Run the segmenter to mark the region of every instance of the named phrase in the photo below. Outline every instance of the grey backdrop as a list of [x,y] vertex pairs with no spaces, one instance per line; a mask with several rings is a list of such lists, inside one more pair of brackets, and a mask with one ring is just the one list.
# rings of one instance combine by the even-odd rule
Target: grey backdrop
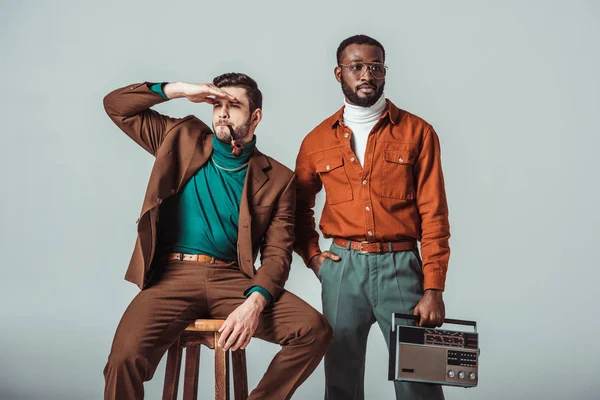
[[[599,215],[598,146],[600,4],[596,1],[405,1],[285,2],[115,1],[2,1],[0,14],[2,91],[0,112],[2,117],[0,260],[0,399],[101,399],[103,387],[102,372],[117,323],[138,288],[122,280],[134,243],[138,215],[153,159],[116,128],[102,110],[102,97],[111,90],[141,80],[207,82],[221,72],[240,71],[256,78],[264,94],[264,119],[258,130],[258,147],[292,168],[303,135],[341,106],[343,97],[332,73],[337,44],[351,34],[366,33],[378,39],[386,46],[389,69],[385,94],[397,104],[433,123],[441,138],[452,229],[452,254],[445,296],[448,317],[478,320],[481,334],[480,387],[473,389],[446,389],[447,399],[591,399],[600,397],[597,290],[600,275],[597,255]],[[392,399],[393,387],[387,380],[387,356],[382,335],[375,325],[369,340],[366,377],[366,399]],[[295,255],[288,288],[320,310],[320,283]],[[248,349],[250,387],[254,387],[278,347],[255,340]],[[209,120],[210,107],[177,100],[156,108],[175,117],[192,113]],[[321,399],[324,383],[322,365],[297,392],[296,399]],[[203,351],[201,396],[210,398],[212,391],[212,353]],[[160,398],[165,363],[146,387],[149,400]]]

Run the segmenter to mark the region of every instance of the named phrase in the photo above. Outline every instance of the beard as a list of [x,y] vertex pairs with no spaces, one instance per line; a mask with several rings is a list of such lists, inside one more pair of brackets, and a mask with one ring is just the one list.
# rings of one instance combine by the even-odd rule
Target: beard
[[229,126],[217,126],[215,130],[215,127],[213,123],[213,130],[214,130],[218,140],[224,143],[231,144],[232,139],[237,141],[245,145],[248,141],[247,137],[250,129],[251,121],[250,116],[245,123],[240,126],[236,127],[230,125],[232,129],[229,128]]
[[345,81],[342,76],[341,84],[343,93],[348,100],[353,104],[362,107],[371,107],[379,100],[382,95],[384,90],[385,82],[373,93],[362,97],[357,94],[358,90],[354,91]]

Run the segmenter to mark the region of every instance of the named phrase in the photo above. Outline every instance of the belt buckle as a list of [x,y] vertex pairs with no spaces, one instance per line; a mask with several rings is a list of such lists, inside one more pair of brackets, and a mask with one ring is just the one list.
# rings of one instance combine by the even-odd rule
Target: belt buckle
[[369,242],[367,241],[363,241],[359,242],[359,252],[363,254],[369,253],[367,251],[363,250],[363,244],[369,244]]
[[176,259],[179,261],[183,261],[184,259],[184,254],[182,253],[176,253]]
[[210,264],[215,264],[216,260],[217,259],[213,256],[212,257],[211,255]]

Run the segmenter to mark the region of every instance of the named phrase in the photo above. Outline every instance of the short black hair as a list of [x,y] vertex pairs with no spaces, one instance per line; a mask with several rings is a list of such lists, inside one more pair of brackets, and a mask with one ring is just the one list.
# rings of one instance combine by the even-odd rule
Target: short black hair
[[360,34],[359,35],[355,35],[347,38],[341,42],[337,49],[336,57],[337,59],[337,63],[340,64],[342,52],[346,49],[349,45],[356,44],[362,45],[363,44],[375,46],[381,49],[383,53],[383,61],[385,61],[385,50],[380,42],[366,35]]
[[242,73],[226,73],[213,78],[213,84],[219,88],[226,87],[240,87],[245,89],[249,100],[250,113],[257,109],[262,109],[262,94],[255,80]]

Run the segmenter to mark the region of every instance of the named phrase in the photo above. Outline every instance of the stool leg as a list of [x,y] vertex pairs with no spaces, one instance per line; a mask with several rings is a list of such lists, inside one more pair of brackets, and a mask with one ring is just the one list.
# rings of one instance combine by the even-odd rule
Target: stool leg
[[215,400],[230,400],[229,379],[229,351],[226,352],[216,346],[216,344],[220,337],[220,333],[216,332],[215,336]]
[[247,400],[248,396],[248,389],[247,374],[246,361],[245,350],[240,349],[232,352],[232,363],[234,386],[234,400]]
[[168,350],[167,362],[165,376],[165,380],[163,392],[163,400],[177,400],[177,394],[178,388],[182,354],[182,349],[180,346],[180,340],[178,339]]
[[194,344],[188,346],[186,350],[185,374],[184,379],[183,400],[197,400],[199,373],[200,344]]

